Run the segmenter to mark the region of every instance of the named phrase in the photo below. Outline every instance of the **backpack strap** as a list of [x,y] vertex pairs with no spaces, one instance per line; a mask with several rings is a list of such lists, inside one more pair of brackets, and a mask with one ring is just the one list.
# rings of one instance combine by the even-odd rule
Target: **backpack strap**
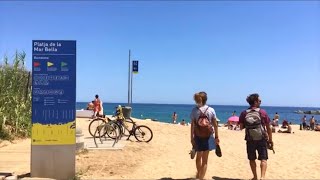
[[260,108],[259,113],[261,119],[261,123],[263,128],[265,132],[267,132],[266,127],[265,129],[266,123],[266,121],[264,116],[262,116],[261,110]]
[[[209,108],[209,105],[203,113],[198,106],[197,108],[200,112],[200,116],[203,115],[207,116],[208,117],[205,113],[206,113]],[[198,126],[197,122],[196,125]],[[195,121],[198,122],[198,121],[199,120]]]
[[[264,131],[267,132],[265,126],[266,125],[265,121],[265,117],[263,116],[262,115],[260,107],[259,110],[259,114],[261,121],[261,125]],[[247,140],[247,137],[250,141],[251,137],[250,139],[250,133],[248,129],[246,128],[245,127],[246,135],[245,135]],[[245,117],[247,114],[248,113],[252,111],[254,111],[256,110],[250,108],[245,111]],[[245,126],[245,123],[244,124]]]
[[197,107],[201,114],[205,115],[205,114],[209,108],[209,105],[204,112],[201,111],[199,107]]

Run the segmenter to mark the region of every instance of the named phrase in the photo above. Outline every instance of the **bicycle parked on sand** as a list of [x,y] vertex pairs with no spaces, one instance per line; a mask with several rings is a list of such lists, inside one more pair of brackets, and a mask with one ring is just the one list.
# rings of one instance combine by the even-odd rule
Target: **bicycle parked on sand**
[[116,107],[116,112],[112,119],[111,119],[107,117],[102,117],[94,119],[90,122],[89,127],[89,134],[95,138],[99,138],[101,143],[102,143],[101,137],[102,138],[106,138],[106,134],[109,138],[117,140],[124,136],[128,136],[127,141],[132,136],[133,136],[140,142],[149,142],[151,141],[153,137],[153,133],[151,129],[147,126],[143,125],[137,125],[131,118],[131,108],[128,108],[123,106],[120,106]]

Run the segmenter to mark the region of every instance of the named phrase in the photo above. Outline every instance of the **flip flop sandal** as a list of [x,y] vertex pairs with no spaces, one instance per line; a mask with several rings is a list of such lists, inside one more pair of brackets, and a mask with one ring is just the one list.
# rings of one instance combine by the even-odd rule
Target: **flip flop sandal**
[[215,152],[218,157],[221,157],[222,155],[221,149],[219,145],[216,145],[216,149]]
[[189,154],[190,154],[190,158],[193,159],[194,159],[194,158],[196,154],[196,151],[193,147],[192,149]]

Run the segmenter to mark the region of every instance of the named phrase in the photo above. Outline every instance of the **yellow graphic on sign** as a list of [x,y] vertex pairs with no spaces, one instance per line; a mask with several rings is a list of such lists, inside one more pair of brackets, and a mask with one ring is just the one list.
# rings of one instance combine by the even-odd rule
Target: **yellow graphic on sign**
[[47,62],[47,66],[50,67],[54,65],[53,63],[49,62]]
[[42,124],[36,123],[32,125],[32,145],[60,145],[75,144],[76,142],[76,134],[75,121],[73,121],[66,124],[60,124],[62,125],[54,124],[48,124],[44,125]]

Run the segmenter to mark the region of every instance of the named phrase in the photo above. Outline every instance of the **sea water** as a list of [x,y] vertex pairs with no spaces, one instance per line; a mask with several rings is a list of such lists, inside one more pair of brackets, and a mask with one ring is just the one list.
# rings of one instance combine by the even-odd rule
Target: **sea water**
[[[192,109],[196,105],[184,104],[146,104],[134,103],[130,106],[132,107],[132,112],[131,116],[135,118],[144,119],[151,119],[163,122],[171,123],[172,122],[171,118],[174,111],[178,114],[178,122],[181,122],[183,118],[186,122],[190,122],[190,114]],[[266,110],[271,120],[272,120],[276,111],[280,116],[279,124],[285,119],[289,122],[291,122],[294,124],[300,124],[303,114],[298,114],[294,111],[301,110],[305,111],[310,110],[319,110],[320,108],[304,107],[290,107],[268,106],[262,106],[260,107]],[[215,109],[217,116],[221,121],[220,123],[225,123],[232,114],[235,110],[238,117],[242,111],[248,108],[248,106],[222,105],[209,105]],[[115,113],[115,108],[119,105],[127,106],[127,103],[103,103],[104,113],[110,115]],[[85,109],[87,105],[87,102],[77,102],[76,107],[78,109]],[[320,121],[320,115],[314,115],[316,120]],[[306,114],[308,123],[312,115]]]

